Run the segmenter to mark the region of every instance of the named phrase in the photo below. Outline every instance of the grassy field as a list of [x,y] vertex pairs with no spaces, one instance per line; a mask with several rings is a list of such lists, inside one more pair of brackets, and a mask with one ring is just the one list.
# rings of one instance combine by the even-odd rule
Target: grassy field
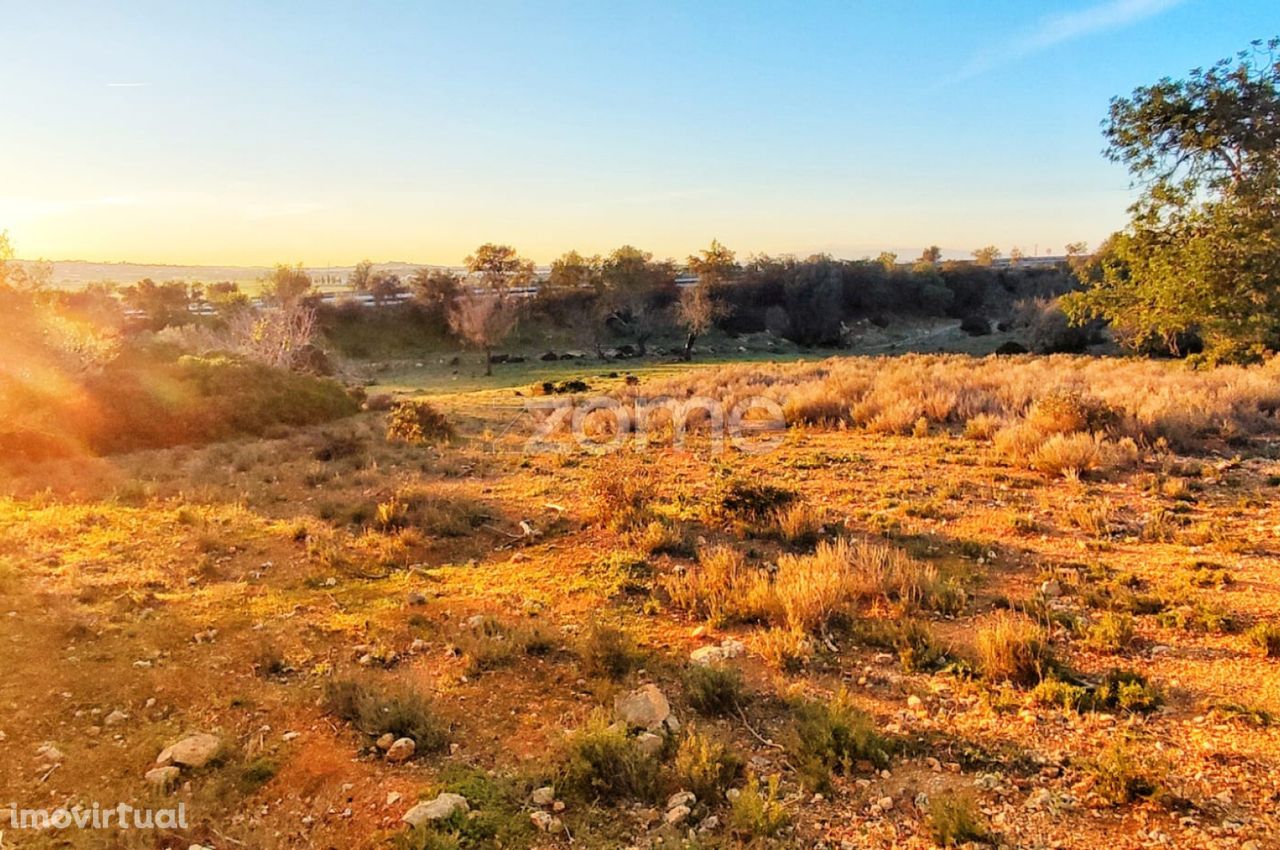
[[[817,362],[535,363],[501,366],[493,380],[429,361],[369,367],[370,392],[427,397],[456,428],[450,442],[388,442],[385,412],[374,411],[281,436],[24,466],[6,472],[0,504],[0,799],[26,806],[186,803],[190,827],[144,836],[114,833],[115,846],[306,847],[932,847],[977,840],[1010,847],[1277,847],[1280,684],[1280,473],[1275,366],[1197,373],[1173,364],[1081,358],[854,358]],[[623,402],[642,394],[764,395],[780,403],[788,427],[773,452],[714,452],[698,427],[682,450],[656,441],[645,450],[524,452],[533,421],[521,412],[536,383],[573,378]],[[197,732],[217,739],[209,758],[148,777],[165,746]],[[409,830],[401,816],[442,792],[462,795],[469,808]],[[13,846],[103,846],[102,832],[20,834]]]

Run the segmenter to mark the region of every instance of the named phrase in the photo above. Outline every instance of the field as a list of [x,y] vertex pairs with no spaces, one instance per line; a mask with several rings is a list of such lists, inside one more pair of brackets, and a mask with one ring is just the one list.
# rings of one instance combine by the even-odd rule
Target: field
[[[370,368],[368,394],[427,399],[454,431],[417,442],[390,441],[381,409],[264,438],[14,466],[4,474],[0,516],[0,799],[26,807],[186,804],[188,828],[112,835],[113,846],[218,847],[931,847],[975,841],[1013,847],[1280,847],[1276,776],[1280,768],[1280,507],[1280,374],[1276,364],[1195,372],[1179,364],[1114,358],[913,356],[815,361],[622,368],[528,362],[489,382],[433,361]],[[787,425],[769,451],[716,450],[702,419],[679,448],[668,420],[645,447],[593,414],[581,442],[557,433],[552,450],[526,451],[538,417],[525,411],[528,400],[654,396],[773,401]],[[102,832],[23,833],[14,846],[103,846]],[[207,734],[205,751],[156,771],[162,749],[192,734]],[[410,830],[401,818],[420,801],[437,801],[443,816]],[[575,379],[588,385],[545,395],[540,382]],[[621,451],[590,450],[617,437]]]

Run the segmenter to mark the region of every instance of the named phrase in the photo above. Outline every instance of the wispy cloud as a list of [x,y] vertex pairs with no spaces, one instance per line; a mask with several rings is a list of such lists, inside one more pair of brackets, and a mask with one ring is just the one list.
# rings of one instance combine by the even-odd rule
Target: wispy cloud
[[1180,4],[1185,0],[1110,0],[1080,10],[1043,16],[1033,27],[1023,33],[1010,36],[1003,44],[975,55],[951,81],[959,81],[976,77],[997,67],[1038,53],[1063,43],[1095,34],[1125,27],[1160,14]]
[[107,82],[104,86],[115,88],[130,88],[145,87],[150,85],[150,83],[144,82]]

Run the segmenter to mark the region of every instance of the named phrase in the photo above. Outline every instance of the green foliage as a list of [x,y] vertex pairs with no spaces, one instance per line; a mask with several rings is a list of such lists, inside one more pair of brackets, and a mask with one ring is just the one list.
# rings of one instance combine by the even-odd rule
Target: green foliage
[[848,774],[855,770],[858,762],[866,762],[875,767],[884,767],[889,761],[890,743],[877,732],[871,718],[855,706],[847,693],[842,690],[830,701],[803,700],[795,705],[793,711],[795,719],[790,750],[798,770],[808,787],[818,790],[829,788],[831,773]]
[[1269,622],[1263,622],[1257,624],[1248,631],[1247,637],[1254,646],[1262,651],[1267,658],[1275,658],[1280,657],[1280,624]]
[[753,773],[732,803],[729,818],[730,829],[738,836],[749,841],[776,837],[788,825],[790,818],[779,798],[780,777],[776,774],[770,777],[765,790],[761,790],[759,779]]
[[693,708],[704,715],[719,716],[731,714],[745,701],[745,683],[740,671],[735,667],[712,665],[692,665],[684,671],[684,682],[686,697]]
[[1145,713],[1153,711],[1163,703],[1163,698],[1159,690],[1138,673],[1126,670],[1113,669],[1106,672],[1101,681],[1094,685],[1076,684],[1062,680],[1055,676],[1046,677],[1032,690],[1032,700],[1043,705],[1054,705],[1067,710]]
[[1106,747],[1097,757],[1086,763],[1086,767],[1096,780],[1094,788],[1100,796],[1112,803],[1118,805],[1159,796],[1163,791],[1159,778],[1161,771],[1134,743],[1119,737]]
[[682,738],[673,765],[675,784],[682,790],[692,792],[698,800],[707,803],[722,799],[725,791],[741,774],[743,767],[742,759],[725,745],[701,733],[691,727]]
[[635,799],[651,800],[656,797],[659,787],[659,766],[657,760],[642,751],[621,725],[612,725],[604,712],[596,712],[583,727],[575,731],[567,741],[561,781],[557,785],[564,793],[589,801],[596,800],[609,803]]
[[586,634],[580,642],[578,649],[583,671],[591,675],[605,676],[612,679],[620,679],[639,666],[642,656],[630,634],[620,628],[596,623]]
[[716,514],[724,518],[755,523],[768,522],[777,510],[792,503],[797,497],[794,491],[756,482],[733,478],[724,483],[716,503]]

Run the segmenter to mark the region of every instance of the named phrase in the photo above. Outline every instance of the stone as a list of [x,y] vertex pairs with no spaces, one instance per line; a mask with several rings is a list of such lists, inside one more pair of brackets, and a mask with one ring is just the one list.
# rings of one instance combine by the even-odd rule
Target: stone
[[665,823],[671,826],[678,826],[684,823],[690,817],[691,809],[687,806],[682,805],[669,809],[664,816]]
[[395,763],[403,762],[413,757],[416,751],[416,744],[413,739],[406,737],[402,737],[395,740],[386,752],[385,757],[388,762]]
[[115,709],[104,718],[103,725],[109,727],[118,725],[125,722],[129,719],[129,715],[118,709]]
[[892,797],[888,796],[883,796],[876,801],[876,805],[883,811],[888,811],[893,809],[894,805],[894,801]]
[[658,729],[671,715],[670,705],[664,694],[654,684],[648,684],[623,696],[618,697],[615,701],[615,711],[620,718],[631,726],[647,729]]
[[1040,593],[1047,598],[1055,598],[1061,595],[1061,588],[1059,583],[1054,579],[1046,579],[1040,586]]
[[162,789],[168,789],[177,782],[180,774],[180,769],[173,766],[163,766],[154,768],[146,772],[144,779],[150,784],[156,786]]
[[920,711],[923,707],[923,701],[919,696],[912,694],[907,699],[907,707],[913,711]]
[[440,794],[433,800],[419,803],[411,808],[400,819],[411,827],[417,827],[429,822],[439,821],[448,818],[456,812],[467,812],[471,809],[466,799],[462,796],[457,794],[444,792]]
[[636,737],[636,745],[639,750],[646,755],[655,756],[662,751],[665,742],[662,736],[649,732],[644,732]]
[[393,733],[388,732],[380,736],[375,742],[375,746],[380,750],[386,752],[395,743],[396,738]]
[[701,666],[708,666],[721,663],[744,655],[746,651],[745,644],[732,638],[726,638],[718,645],[705,646],[693,651],[690,655],[690,661]]
[[408,606],[419,606],[426,605],[428,600],[427,596],[423,593],[419,591],[410,591],[407,595],[406,599]]
[[699,824],[697,828],[699,833],[706,833],[711,832],[719,828],[720,824],[720,818],[714,814],[703,819]]
[[667,801],[666,808],[669,810],[683,806],[691,808],[696,802],[696,796],[691,792],[685,791],[681,791],[670,796]]
[[551,805],[555,799],[554,788],[551,786],[544,786],[534,790],[531,795],[530,800],[534,805],[546,807]]
[[386,806],[390,806],[394,805],[402,799],[402,793],[395,791],[387,793],[385,804]]
[[552,832],[559,831],[561,824],[558,818],[545,811],[538,810],[530,813],[530,820],[539,831],[546,832]]
[[36,750],[36,754],[42,758],[54,763],[60,763],[64,758],[63,753],[54,745],[47,743],[41,746]]
[[161,766],[174,765],[197,769],[206,766],[221,749],[221,739],[216,735],[208,733],[196,733],[167,746],[157,757],[156,764]]

